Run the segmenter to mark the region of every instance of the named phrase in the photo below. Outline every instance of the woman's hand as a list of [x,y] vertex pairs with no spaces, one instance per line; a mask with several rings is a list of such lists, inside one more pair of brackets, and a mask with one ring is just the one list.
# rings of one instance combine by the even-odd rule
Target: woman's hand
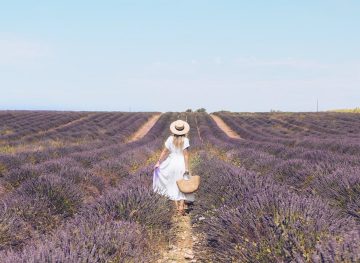
[[163,160],[164,156],[168,153],[169,153],[169,151],[165,146],[164,148],[160,155],[158,162],[154,165],[154,169],[158,168],[160,165],[160,160]]
[[154,169],[158,168],[160,166],[160,162],[159,161],[154,165]]

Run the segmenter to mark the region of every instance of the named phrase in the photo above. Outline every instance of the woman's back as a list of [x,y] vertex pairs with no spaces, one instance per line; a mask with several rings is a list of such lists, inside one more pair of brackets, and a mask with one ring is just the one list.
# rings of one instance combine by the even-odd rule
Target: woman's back
[[175,146],[173,142],[174,138],[174,136],[172,135],[170,135],[165,142],[165,147],[172,153],[182,154],[184,149],[185,149],[190,146],[189,143],[189,139],[186,137],[184,137],[184,143],[182,148],[179,148]]

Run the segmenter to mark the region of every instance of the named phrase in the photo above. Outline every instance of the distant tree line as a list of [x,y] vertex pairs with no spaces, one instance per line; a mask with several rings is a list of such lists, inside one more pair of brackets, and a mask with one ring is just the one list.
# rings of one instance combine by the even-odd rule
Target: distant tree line
[[[194,111],[195,112],[206,112],[206,109],[204,108],[200,108]],[[193,112],[193,110],[189,108],[189,109],[186,110],[186,112]]]

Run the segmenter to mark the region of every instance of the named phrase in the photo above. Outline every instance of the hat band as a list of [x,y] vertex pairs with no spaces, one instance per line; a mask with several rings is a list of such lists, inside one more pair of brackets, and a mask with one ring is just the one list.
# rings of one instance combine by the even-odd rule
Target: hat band
[[184,128],[184,126],[181,127],[175,126],[175,129],[179,131],[182,131]]

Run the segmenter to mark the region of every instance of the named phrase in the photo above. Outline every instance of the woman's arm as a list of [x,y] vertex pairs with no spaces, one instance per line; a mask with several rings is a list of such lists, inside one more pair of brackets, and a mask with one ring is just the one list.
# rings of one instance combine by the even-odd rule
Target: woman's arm
[[169,153],[169,151],[165,146],[163,150],[161,153],[158,161],[155,165],[154,168],[157,168],[160,164],[165,156]]
[[184,151],[185,168],[186,169],[184,170],[189,172],[189,162],[188,164],[189,157],[189,153],[187,149],[182,150]]

